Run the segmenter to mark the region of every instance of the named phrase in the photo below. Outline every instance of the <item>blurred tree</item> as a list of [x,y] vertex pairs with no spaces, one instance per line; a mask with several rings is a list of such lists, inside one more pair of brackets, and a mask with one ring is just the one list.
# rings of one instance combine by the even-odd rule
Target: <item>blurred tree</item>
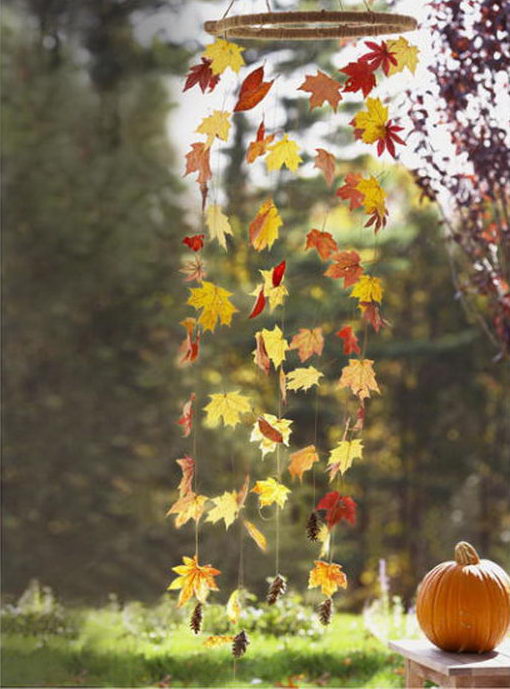
[[[431,1],[428,23],[435,60],[430,69],[434,77],[432,85],[409,92],[411,106],[409,112],[417,136],[415,150],[421,154],[422,164],[416,172],[416,179],[425,194],[440,203],[445,224],[447,248],[450,253],[456,290],[469,311],[475,315],[500,351],[500,356],[508,356],[510,351],[510,139],[508,128],[510,53],[510,16],[506,0],[487,0],[459,3],[448,0]],[[453,152],[447,154],[443,147],[434,146],[434,135],[439,122],[451,139]],[[454,158],[462,160],[462,166],[455,171]]]
[[[162,520],[164,503],[153,498],[165,486],[170,425],[177,408],[168,391],[171,380],[175,393],[179,388],[168,367],[155,379],[146,379],[147,361],[155,350],[172,357],[172,333],[161,328],[160,321],[173,310],[176,261],[174,238],[184,225],[177,201],[182,188],[171,171],[173,156],[166,137],[168,97],[161,73],[178,64],[181,51],[156,45],[142,48],[133,37],[132,13],[159,3],[75,3],[33,2],[28,13],[7,12],[3,38],[4,57],[3,143],[5,309],[4,314],[5,408],[4,483],[6,589],[21,589],[30,577],[39,576],[63,592],[92,595],[115,588],[139,597],[161,589],[164,581],[166,524]],[[80,52],[72,36],[80,29],[89,48],[94,36],[101,44],[91,53]]]

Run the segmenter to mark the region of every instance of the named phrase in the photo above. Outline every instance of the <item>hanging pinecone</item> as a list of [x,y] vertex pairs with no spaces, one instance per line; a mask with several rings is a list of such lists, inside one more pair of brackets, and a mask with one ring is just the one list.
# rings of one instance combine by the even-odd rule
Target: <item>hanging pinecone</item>
[[199,634],[202,626],[203,614],[202,607],[202,603],[198,602],[193,611],[190,621],[190,626],[195,634]]
[[322,625],[326,626],[330,624],[333,611],[333,603],[331,598],[328,598],[322,602],[319,606],[318,610],[319,614],[319,619]]
[[306,531],[308,539],[313,542],[317,542],[320,530],[321,522],[319,515],[316,511],[312,511],[309,516],[306,525]]
[[247,635],[243,629],[242,631],[235,636],[233,640],[232,647],[232,653],[235,658],[239,658],[245,654],[248,646],[250,642]]
[[267,603],[271,605],[275,604],[278,599],[286,593],[287,585],[285,579],[278,573],[269,587],[268,592],[266,598]]

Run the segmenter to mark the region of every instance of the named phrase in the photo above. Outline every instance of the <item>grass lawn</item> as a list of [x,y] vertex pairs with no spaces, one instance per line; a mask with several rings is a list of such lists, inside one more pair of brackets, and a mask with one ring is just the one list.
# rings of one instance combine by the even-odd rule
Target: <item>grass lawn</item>
[[279,637],[250,634],[251,644],[245,657],[237,661],[235,671],[229,645],[216,648],[204,648],[204,636],[195,637],[186,626],[170,629],[166,638],[151,641],[145,634],[140,639],[123,625],[117,612],[106,609],[83,611],[78,637],[70,639],[57,635],[29,636],[17,634],[4,634],[2,657],[2,687],[59,687],[72,686],[129,687],[168,687],[185,686],[252,687],[295,686],[364,687],[368,688],[401,687],[403,683],[401,661],[365,631],[361,616],[337,613],[332,624],[319,640],[290,636]]

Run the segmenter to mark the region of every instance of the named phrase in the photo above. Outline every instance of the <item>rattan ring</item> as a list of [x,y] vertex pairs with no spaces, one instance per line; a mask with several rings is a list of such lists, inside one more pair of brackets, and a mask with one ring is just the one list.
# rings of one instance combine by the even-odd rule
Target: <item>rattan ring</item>
[[225,38],[283,41],[304,40],[324,40],[407,32],[417,28],[417,20],[407,15],[366,11],[323,11],[298,11],[270,12],[232,16],[216,21],[207,21],[204,26],[206,33]]

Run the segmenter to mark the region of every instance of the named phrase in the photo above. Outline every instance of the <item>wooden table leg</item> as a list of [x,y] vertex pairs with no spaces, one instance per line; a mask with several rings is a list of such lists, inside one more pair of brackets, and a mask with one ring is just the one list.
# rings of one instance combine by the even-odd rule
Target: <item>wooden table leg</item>
[[405,659],[405,683],[406,689],[412,689],[423,688],[425,679],[419,665],[413,661],[409,659]]

